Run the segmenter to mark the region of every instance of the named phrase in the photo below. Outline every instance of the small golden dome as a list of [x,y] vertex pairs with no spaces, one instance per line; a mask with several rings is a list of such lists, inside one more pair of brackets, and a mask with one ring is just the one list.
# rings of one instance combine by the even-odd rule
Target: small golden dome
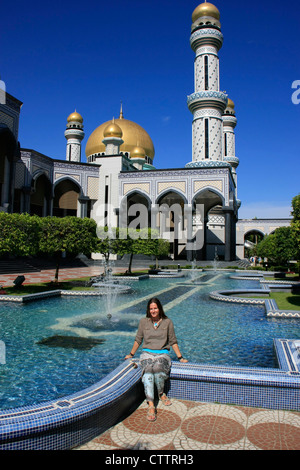
[[[120,117],[114,121],[121,129],[123,134],[122,138],[124,142],[120,147],[120,152],[128,152],[132,153],[138,142],[140,147],[144,149],[146,155],[153,160],[155,152],[153,143],[149,135],[141,126],[134,122],[126,119],[123,117],[123,113],[121,110]],[[93,131],[87,142],[85,152],[87,157],[94,154],[105,152],[105,146],[102,141],[104,138],[104,131],[108,125],[113,123],[110,121],[102,124]]]
[[229,107],[233,109],[234,110],[235,105],[233,101],[232,100],[228,98],[227,108],[228,107]]
[[198,18],[205,16],[210,17],[216,18],[214,19],[220,20],[220,13],[218,9],[213,4],[206,2],[199,5],[197,6],[192,15],[192,20],[193,24]]
[[111,137],[115,137],[122,138],[123,133],[120,127],[115,122],[113,118],[113,121],[106,126],[103,132],[103,134],[104,138]]
[[142,158],[144,159],[146,154],[144,149],[142,147],[138,146],[136,146],[132,151],[130,155],[130,158]]
[[68,123],[74,121],[78,122],[83,123],[83,119],[81,115],[80,114],[76,112],[76,109],[75,112],[72,113],[68,116],[67,121]]

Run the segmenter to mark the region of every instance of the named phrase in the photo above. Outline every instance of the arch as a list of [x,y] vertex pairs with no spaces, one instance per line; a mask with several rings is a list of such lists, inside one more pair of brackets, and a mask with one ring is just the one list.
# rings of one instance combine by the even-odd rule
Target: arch
[[63,176],[56,180],[53,185],[53,193],[55,190],[56,186],[65,181],[69,181],[75,184],[78,188],[80,195],[80,197],[84,196],[83,190],[81,185],[80,184],[76,179],[71,176],[65,175],[67,176]]
[[30,215],[46,216],[51,214],[52,185],[49,179],[47,174],[43,171],[37,171],[33,176],[31,181],[30,204]]
[[168,188],[160,193],[156,200],[157,213],[155,222],[160,231],[160,235],[161,237],[169,240],[170,244],[170,252],[174,260],[175,259],[180,259],[186,256],[186,237],[185,230],[187,223],[186,207],[188,203],[186,196],[180,190]]
[[223,195],[215,188],[208,186],[206,186],[206,187],[196,192],[193,197],[192,202],[194,208],[196,203],[202,204],[204,205],[205,213],[205,217],[207,214],[213,207],[218,206],[224,207],[225,205],[225,199]]
[[[217,255],[219,259],[225,259],[226,231],[226,225],[224,209],[226,205],[224,196],[215,187],[207,186],[195,193],[192,201],[193,215],[193,233],[197,234],[199,240],[202,241],[196,249],[195,258],[201,260],[213,260]],[[217,219],[221,217],[224,218],[224,223],[210,223],[209,217],[215,216]]]
[[167,188],[157,195],[155,204],[156,203],[158,205],[160,200],[168,196],[168,194],[173,193],[177,196],[183,199],[184,203],[184,204],[188,204],[188,201],[186,196],[184,193],[177,189],[173,189]]
[[245,232],[244,233],[244,240],[247,235],[256,233],[262,235],[262,237],[266,236],[266,234],[263,230],[256,228],[252,228],[254,229],[250,229]]
[[6,206],[5,210],[8,210],[10,213],[13,209],[14,191],[14,159],[16,155],[18,155],[19,150],[19,146],[12,131],[4,124],[0,123],[0,206]]
[[140,190],[132,190],[125,195],[122,199],[120,203],[119,218],[119,226],[124,228],[127,227],[136,229],[149,228],[151,227],[151,200],[149,195]]
[[264,238],[266,234],[261,230],[257,228],[252,228],[254,229],[247,230],[244,234],[244,257],[245,257],[249,258],[251,250]]
[[74,216],[78,216],[78,210],[79,200],[82,195],[82,189],[78,182],[74,179],[70,177],[63,177],[56,181],[53,187],[53,215],[59,217],[63,217],[69,215]]

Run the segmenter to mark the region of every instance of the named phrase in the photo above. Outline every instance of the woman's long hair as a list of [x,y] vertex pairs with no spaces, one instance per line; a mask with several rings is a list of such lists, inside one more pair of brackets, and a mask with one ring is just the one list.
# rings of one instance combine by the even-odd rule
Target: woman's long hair
[[165,314],[163,308],[159,299],[154,297],[155,298],[151,298],[148,302],[147,307],[146,317],[150,318],[151,317],[150,312],[150,304],[155,303],[157,306],[159,310],[159,317],[162,318],[168,318]]

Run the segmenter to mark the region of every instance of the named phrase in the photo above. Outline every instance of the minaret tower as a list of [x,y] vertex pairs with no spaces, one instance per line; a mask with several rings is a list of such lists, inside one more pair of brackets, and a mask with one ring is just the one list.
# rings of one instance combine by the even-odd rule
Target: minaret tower
[[220,91],[219,76],[219,61],[218,52],[222,46],[223,40],[223,36],[221,32],[220,15],[219,10],[210,3],[206,2],[199,5],[194,11],[192,15],[192,22],[190,44],[196,55],[194,65],[194,93],[188,96],[188,106],[193,115],[193,123],[192,127],[193,131],[193,153],[192,162],[185,166],[208,166],[212,163],[223,162],[223,130],[222,117],[227,104],[227,95]]
[[239,164],[239,159],[235,155],[235,135],[234,130],[237,124],[237,120],[235,115],[234,102],[230,99],[228,99],[228,103],[223,115],[223,141],[224,157],[224,161],[229,163],[232,168],[232,172],[236,188],[236,198],[237,196],[237,180],[236,169]]
[[67,123],[66,130],[64,134],[67,140],[66,155],[66,161],[81,162],[81,142],[84,138],[83,123],[83,119],[81,115],[75,111],[67,117]]

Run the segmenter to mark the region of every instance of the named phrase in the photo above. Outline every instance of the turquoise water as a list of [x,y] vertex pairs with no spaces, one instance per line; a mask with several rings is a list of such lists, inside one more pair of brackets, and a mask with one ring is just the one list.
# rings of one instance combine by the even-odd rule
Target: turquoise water
[[164,305],[167,315],[173,320],[177,337],[182,354],[192,362],[255,367],[277,367],[273,352],[273,338],[299,339],[299,320],[266,318],[264,307],[229,304],[210,299],[209,294],[213,290],[226,289],[259,288],[259,283],[255,281],[239,281],[230,279],[228,274],[204,274],[199,283],[191,283],[189,278],[148,280],[125,282],[132,287],[132,293],[118,296],[113,303],[110,320],[107,316],[107,305],[104,297],[79,297],[53,298],[23,305],[7,303],[0,304],[0,339],[6,344],[6,364],[0,364],[0,408],[10,408],[27,405],[61,397],[80,390],[95,383],[120,364],[131,349],[140,318],[144,316],[148,299],[153,295],[158,296]]

